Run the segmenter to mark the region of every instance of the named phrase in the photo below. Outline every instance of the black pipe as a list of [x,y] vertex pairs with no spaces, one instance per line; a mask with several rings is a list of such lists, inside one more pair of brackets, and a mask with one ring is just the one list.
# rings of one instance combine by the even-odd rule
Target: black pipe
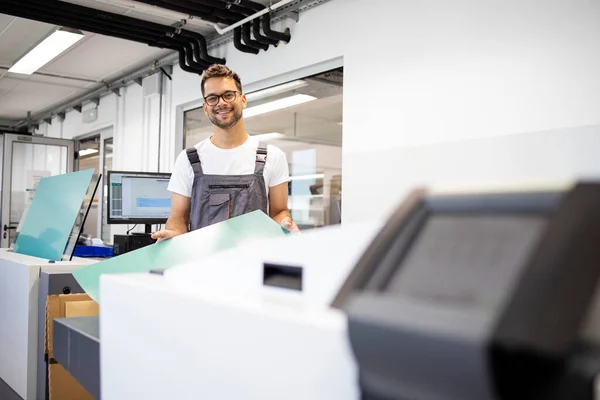
[[241,42],[242,35],[242,31],[241,27],[236,27],[234,30],[233,40],[235,48],[242,52],[253,54],[258,54],[259,50],[255,48],[247,46]]
[[284,33],[272,30],[270,25],[271,23],[271,18],[269,13],[266,13],[261,19],[262,26],[265,36],[280,41],[284,41],[285,43],[289,43],[291,39],[291,35],[287,33]]
[[[188,43],[183,43],[165,36],[156,36],[150,37],[139,32],[131,32],[124,28],[117,28],[113,26],[104,26],[100,25],[96,22],[91,22],[85,18],[72,19],[65,17],[65,14],[53,12],[49,7],[44,10],[35,7],[35,4],[20,3],[16,0],[4,0],[0,5],[0,11],[16,16],[48,23],[55,25],[61,25],[77,29],[85,30],[105,35],[146,44],[154,47],[167,48],[180,52],[180,62],[183,58],[184,62],[181,66],[182,69],[188,72],[200,73],[206,69],[205,65],[194,62],[191,51],[192,46]],[[13,3],[12,7],[6,2]],[[186,65],[186,60],[189,65]]]
[[[55,4],[59,10],[54,11],[50,11],[50,13],[62,18],[64,13],[66,15],[73,14],[77,14],[81,20],[93,23],[96,28],[111,27],[117,33],[133,35],[145,40],[150,35],[155,39],[163,39],[167,33],[165,30],[175,31],[173,28],[138,20],[131,18],[74,5],[67,6],[65,3],[58,2]],[[201,43],[197,43],[180,38],[173,35],[171,39],[171,44],[179,43],[183,46],[185,51],[194,55],[197,61],[190,58],[189,65],[199,68],[208,66],[216,61],[221,61],[223,60],[214,58],[203,60],[200,54],[202,48]],[[48,12],[48,0],[34,0],[28,6],[38,10]],[[131,25],[135,25],[151,30],[145,35],[137,29],[131,27]],[[198,38],[199,34],[190,33],[188,36]],[[16,0],[12,0],[15,5],[19,4]],[[71,19],[66,21],[71,24]]]
[[269,46],[268,44],[264,44],[260,42],[253,40],[250,35],[250,25],[251,24],[247,23],[243,25],[242,26],[242,38],[245,44],[250,47],[260,50],[264,50],[264,51],[268,50]]
[[[72,4],[67,5],[62,2],[53,2],[55,6],[65,12],[70,13],[74,12],[92,17],[96,20],[109,21],[119,25],[117,27],[123,27],[138,26],[145,29],[149,29],[159,33],[162,37],[166,32],[175,33],[179,32],[175,28],[133,18],[89,8]],[[179,35],[190,38],[198,42],[198,43],[191,42],[194,47],[194,54],[198,62],[207,64],[208,65],[216,63],[221,64],[225,64],[227,60],[220,58],[216,58],[209,55],[208,52],[206,40],[202,35],[196,32],[184,30],[180,30]],[[48,1],[42,2],[38,0],[36,4],[47,6],[50,2]]]
[[[283,41],[287,43],[291,40],[291,35],[288,33],[275,31],[271,29],[271,17],[269,13],[265,13],[261,18],[255,18],[252,22],[252,30],[256,41],[263,44],[277,45],[279,41]],[[265,5],[249,0],[237,0],[237,4],[242,7],[245,7],[253,11],[252,14],[267,8]],[[265,35],[263,36],[260,31],[261,20],[263,29]],[[219,0],[228,4],[231,0]]]
[[212,57],[208,52],[207,43],[205,37],[198,33],[193,31],[183,30],[180,32],[181,36],[193,38],[198,42],[200,54],[202,59],[212,64],[226,64],[226,59],[222,58]]
[[226,1],[225,2],[212,0],[167,0],[170,2],[181,6],[185,6],[191,4],[199,4],[213,8],[228,11],[232,13],[237,14],[243,16],[240,20],[254,13],[254,9],[251,9]]
[[236,20],[236,22],[246,17],[246,13],[250,11],[230,3],[221,3],[220,1],[206,0],[202,1],[194,0],[160,0],[164,3],[167,3],[181,7],[189,8],[193,10],[198,9],[205,10],[203,9],[209,8],[211,14],[223,18]]
[[[194,69],[186,64],[186,61],[184,52],[179,51],[178,53],[179,59],[179,65],[182,70],[186,72],[200,74],[204,71],[199,71]],[[156,47],[160,47],[162,46],[156,45],[149,44],[151,45],[149,46]]]
[[[115,14],[79,6],[73,5],[72,9],[88,15],[104,19],[102,20],[109,19],[122,24],[138,26],[142,28],[154,30],[163,34],[166,32],[170,32],[175,34],[178,32],[182,36],[194,39],[197,43],[199,53],[194,49],[196,57],[199,62],[204,61],[209,64],[225,64],[226,60],[222,58],[216,58],[211,56],[208,52],[206,39],[199,33],[192,31],[182,30],[178,30],[172,27],[162,25]],[[196,45],[193,41],[191,45]]]
[[272,45],[276,45],[280,42],[279,41],[268,37],[263,35],[262,34],[260,30],[260,18],[255,18],[252,22],[252,29],[254,37],[257,41],[264,44]]
[[[237,1],[239,6],[244,7],[253,11],[253,13],[263,10],[263,9],[267,7],[262,4],[253,1],[247,0],[239,0]],[[231,0],[220,0],[227,2]]]
[[217,13],[215,9],[212,9],[205,11],[207,9],[199,5],[192,7],[181,6],[181,5],[171,3],[164,0],[137,0],[143,3],[153,5],[162,8],[182,13],[199,17],[209,22],[231,24],[236,22],[240,19],[231,13],[223,12]]
[[[185,31],[181,31],[181,35],[193,39],[187,40],[172,34],[177,31],[175,28],[110,13],[70,4],[68,6],[61,2],[54,2],[58,9],[66,14],[77,14],[86,20],[95,23],[113,27],[124,33],[123,30],[127,30],[130,34],[139,35],[141,32],[131,26],[138,26],[147,30],[148,35],[151,35],[156,38],[163,39],[167,36],[171,37],[171,44],[180,43],[186,52],[194,55],[195,60],[186,56],[190,65],[197,68],[206,67],[214,63],[225,63],[224,59],[215,58],[208,55],[205,38],[201,35],[195,32]],[[33,2],[39,5],[38,9],[45,8],[49,0],[33,0]]]

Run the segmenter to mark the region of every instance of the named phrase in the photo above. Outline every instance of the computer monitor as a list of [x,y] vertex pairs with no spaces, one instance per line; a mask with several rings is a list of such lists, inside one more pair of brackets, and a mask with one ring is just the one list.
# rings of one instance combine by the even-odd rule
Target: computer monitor
[[165,224],[171,212],[171,194],[167,189],[171,173],[140,172],[130,171],[107,171],[107,224],[146,224],[146,233],[150,233],[151,224]]

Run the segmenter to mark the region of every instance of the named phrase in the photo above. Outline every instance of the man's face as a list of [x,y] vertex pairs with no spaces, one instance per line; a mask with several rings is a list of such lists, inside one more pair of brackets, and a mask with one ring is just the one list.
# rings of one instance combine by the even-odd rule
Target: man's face
[[236,125],[243,115],[243,110],[246,106],[246,98],[238,90],[235,81],[231,78],[210,78],[205,83],[205,100],[203,106],[204,111],[214,126],[224,129],[229,129]]

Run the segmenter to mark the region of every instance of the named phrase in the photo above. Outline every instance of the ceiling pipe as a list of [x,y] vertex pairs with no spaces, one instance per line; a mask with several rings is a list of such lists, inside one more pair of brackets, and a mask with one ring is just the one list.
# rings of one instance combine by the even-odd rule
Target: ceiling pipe
[[[199,18],[188,18],[191,16],[187,13],[183,13],[171,10],[162,9],[152,5],[140,2],[131,3],[127,2],[128,3],[121,3],[122,6],[128,10],[122,15],[127,15],[130,10],[140,14],[140,18],[146,17],[150,18],[157,17],[169,19],[176,21],[186,20],[186,24],[195,29],[202,29],[212,25],[206,20]],[[97,3],[99,8],[101,4],[106,4],[109,6],[114,6],[116,0],[94,0],[95,8]]]
[[[282,0],[277,3],[261,10],[251,15],[244,19],[226,27],[227,28],[220,28],[217,24],[213,24],[213,26],[217,32],[221,35],[225,34],[232,31],[236,28],[241,26],[255,19],[271,12],[292,2],[297,0]],[[265,34],[267,33],[265,30]],[[264,31],[264,24],[263,29]]]
[[[131,26],[138,26],[142,28],[154,30],[161,33],[168,32],[192,39],[197,41],[198,49],[200,53],[199,55],[195,54],[198,61],[204,60],[209,64],[226,64],[226,59],[213,57],[208,53],[207,44],[205,37],[199,33],[192,31],[185,30],[162,25],[120,15],[106,12],[94,9],[73,5],[72,9],[76,9],[78,12],[82,13],[106,20],[110,20]],[[192,41],[192,45],[195,47],[196,43]]]
[[243,28],[239,27],[234,30],[233,39],[234,47],[238,50],[242,52],[251,54],[255,54],[255,55],[259,53],[259,50],[255,48],[251,47],[248,46],[243,43],[242,42],[242,29]]
[[[275,9],[284,5],[287,0],[282,1],[271,7],[266,7],[262,4],[247,0],[238,0],[238,4],[232,4],[227,1],[229,0],[212,2],[212,0],[194,0],[189,1],[175,0],[140,0],[143,2],[150,3],[173,10],[172,6],[178,7],[181,10],[187,11],[193,14],[193,10],[180,7],[196,7],[201,5],[205,5],[210,1],[213,7],[225,6],[228,10],[246,14],[255,10],[254,14],[244,19],[247,20],[256,15],[264,14],[262,21],[256,17],[252,22],[252,32],[249,27],[245,28],[246,24],[242,24],[242,39],[248,47],[260,50],[268,50],[268,45],[275,45],[282,41],[289,43],[291,36],[289,33],[278,32],[271,29],[270,22],[270,16],[267,11]],[[265,35],[260,34],[260,27],[261,21]],[[254,35],[254,41],[251,36],[251,31]],[[268,17],[268,23],[263,19]],[[220,11],[214,10],[215,15]],[[195,6],[190,5],[192,2]],[[218,33],[221,30],[217,29]],[[240,24],[236,23],[234,26]]]
[[280,42],[278,40],[270,38],[266,36],[262,35],[260,27],[261,23],[260,17],[252,21],[252,27],[253,35],[256,40],[257,41],[264,44],[272,45],[276,45]]
[[265,35],[266,36],[272,39],[282,41],[286,43],[289,43],[291,39],[291,35],[288,33],[279,32],[271,29],[271,19],[270,14],[265,14],[261,20],[262,27]]
[[[260,3],[250,0],[238,0],[240,6],[245,7],[254,11],[260,11],[267,7]],[[229,0],[224,0],[227,1]]]
[[198,4],[191,7],[187,6],[183,6],[180,4],[175,4],[166,0],[136,0],[143,3],[152,5],[169,10],[185,13],[189,15],[196,16],[213,23],[226,23],[228,24],[236,22],[241,16],[233,13],[222,10],[220,11],[213,8],[208,8]]
[[204,36],[198,33],[193,31],[181,30],[180,35],[185,37],[189,37],[195,39],[199,46],[199,51],[202,59],[212,64],[226,64],[226,58],[219,58],[211,56],[208,52],[208,47],[207,42]]
[[167,36],[154,35],[151,37],[143,34],[138,31],[128,31],[125,27],[103,26],[95,22],[91,22],[84,17],[76,18],[71,18],[65,17],[66,13],[56,12],[49,8],[43,10],[39,8],[36,9],[34,4],[20,2],[17,0],[4,0],[0,5],[0,11],[13,15],[48,23],[55,25],[62,25],[73,28],[94,32],[96,33],[142,43],[155,47],[167,48],[180,52],[179,60],[184,61],[180,67],[185,71],[195,73],[202,73],[208,64],[200,64],[193,60],[192,47],[188,42],[183,43]]
[[[206,39],[199,33],[188,31],[178,29],[132,18],[88,8],[74,5],[64,5],[66,4],[58,1],[58,11],[63,12],[68,15],[74,13],[80,16],[86,20],[100,25],[100,28],[110,26],[117,29],[116,33],[130,33],[142,39],[146,39],[152,34],[153,38],[164,39],[166,35],[185,46],[188,53],[190,49],[196,60],[197,64],[201,64],[205,67],[215,63],[219,63],[224,64],[227,60],[210,56],[208,53]],[[40,10],[48,4],[48,0],[33,0]],[[146,29],[148,36],[142,35],[140,30],[133,28],[136,26]],[[177,36],[177,31],[183,37],[187,37],[187,40]],[[188,64],[193,65],[193,60]],[[17,4],[16,0],[12,2]],[[143,42],[147,43],[147,39]],[[170,44],[174,44],[171,40]],[[70,19],[67,20],[72,23]]]
[[192,41],[192,45],[197,45],[200,54],[196,56],[199,61],[203,60],[210,64],[226,64],[226,59],[213,57],[208,53],[207,42],[204,36],[199,33],[192,31],[175,28],[132,18],[93,9],[88,9],[84,7],[77,6],[77,9],[81,12],[91,13],[93,15],[105,19],[110,19],[123,24],[138,26],[147,29],[151,29],[162,33],[167,32],[180,35],[191,39],[197,41],[197,44]]
[[184,6],[191,4],[198,4],[221,10],[228,11],[235,14],[239,14],[237,20],[247,16],[255,12],[254,8],[248,8],[240,4],[235,4],[230,1],[203,0],[202,0],[162,0],[175,4],[179,5]]
[[253,40],[251,37],[250,32],[251,28],[250,27],[250,23],[242,26],[242,37],[243,41],[247,46],[260,50],[264,50],[264,51],[268,50],[269,46],[268,44],[264,44],[258,41]]

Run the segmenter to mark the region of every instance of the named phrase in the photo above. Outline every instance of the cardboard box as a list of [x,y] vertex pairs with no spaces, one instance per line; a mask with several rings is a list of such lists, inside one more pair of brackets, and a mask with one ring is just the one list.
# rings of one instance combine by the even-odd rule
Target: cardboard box
[[52,348],[53,338],[53,319],[56,318],[91,316],[99,316],[99,310],[98,304],[94,301],[86,294],[62,294],[60,295],[52,295],[48,296],[46,308],[45,350],[45,354],[47,354],[49,359],[53,358]]
[[94,397],[77,382],[73,376],[59,364],[53,363],[48,365],[49,400],[94,400]]

